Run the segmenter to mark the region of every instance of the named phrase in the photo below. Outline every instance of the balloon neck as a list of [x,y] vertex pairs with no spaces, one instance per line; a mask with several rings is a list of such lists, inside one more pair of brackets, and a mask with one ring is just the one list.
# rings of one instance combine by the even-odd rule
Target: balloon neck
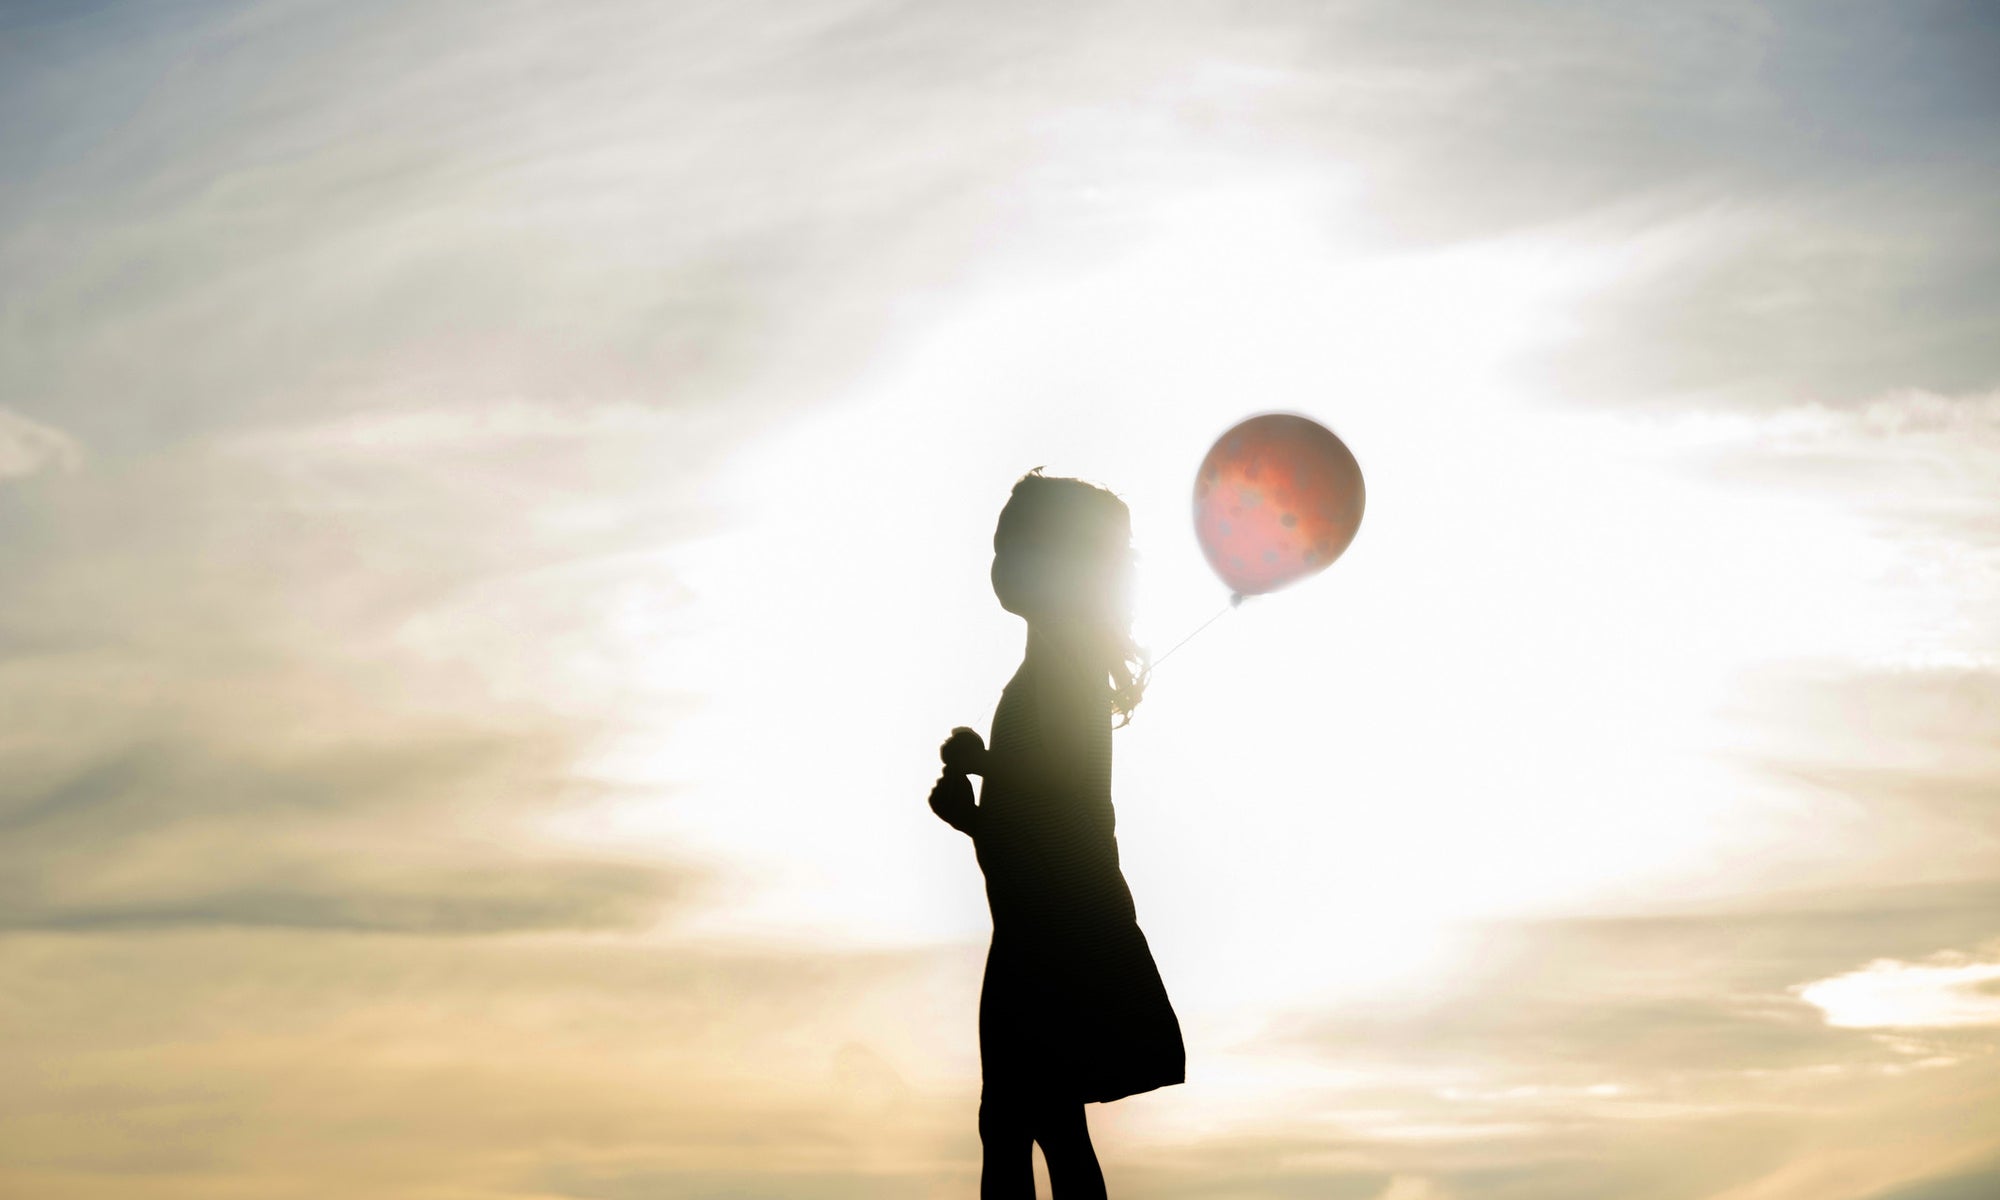
[[1229,603],[1232,608],[1238,607],[1244,601],[1245,597],[1243,593],[1239,592],[1232,592],[1229,599]]

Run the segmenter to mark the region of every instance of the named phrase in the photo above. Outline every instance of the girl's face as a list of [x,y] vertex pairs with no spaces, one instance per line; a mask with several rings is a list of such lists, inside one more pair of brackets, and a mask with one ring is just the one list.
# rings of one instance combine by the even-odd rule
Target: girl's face
[[1032,515],[1014,511],[1012,505],[1002,511],[994,536],[994,557],[989,575],[997,599],[1005,610],[1032,621],[1097,618],[1122,613],[1122,567],[1104,551],[1055,535],[1035,524]]
[[996,530],[994,546],[995,551],[990,573],[993,590],[1003,609],[1024,618],[1034,618],[1045,608],[1040,593],[1044,590],[1045,572],[1032,549],[1017,538],[1009,539]]
[[994,535],[994,556],[990,576],[995,594],[1004,610],[1027,619],[1040,619],[1052,612],[1060,586],[1056,580],[1061,572],[1046,538],[1035,536],[1037,531],[1028,525],[1026,517],[1011,504],[1001,512]]

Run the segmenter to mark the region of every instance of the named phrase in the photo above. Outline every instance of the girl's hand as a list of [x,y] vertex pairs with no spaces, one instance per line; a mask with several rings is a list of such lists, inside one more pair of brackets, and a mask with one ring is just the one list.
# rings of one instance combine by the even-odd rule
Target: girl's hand
[[930,793],[929,804],[934,813],[949,824],[964,833],[971,834],[978,810],[974,802],[972,785],[964,773],[947,768],[940,776]]
[[965,775],[985,775],[987,751],[980,735],[970,727],[954,727],[950,737],[940,746],[940,756],[947,769]]

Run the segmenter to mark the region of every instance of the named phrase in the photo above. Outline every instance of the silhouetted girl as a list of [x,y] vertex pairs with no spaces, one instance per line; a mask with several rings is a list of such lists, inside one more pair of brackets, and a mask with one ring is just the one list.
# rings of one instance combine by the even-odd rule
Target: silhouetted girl
[[[1144,687],[1143,662],[1129,634],[1132,569],[1129,510],[1116,496],[1093,485],[1034,472],[1017,482],[996,526],[991,582],[1002,607],[1028,621],[1026,654],[995,709],[990,749],[972,729],[958,728],[940,750],[947,767],[929,797],[936,814],[973,838],[985,882],[994,929],[981,993],[979,1027],[983,1082],[979,1127],[984,1149],[982,1200],[1033,1200],[1031,1143],[1040,1142],[1058,1198],[1073,1200],[1105,1197],[1104,1182],[1088,1133],[1083,1107],[1183,1081],[1185,1058],[1181,1033],[1120,872],[1110,791],[1112,719],[1127,720]],[[976,806],[968,774],[984,776]]]

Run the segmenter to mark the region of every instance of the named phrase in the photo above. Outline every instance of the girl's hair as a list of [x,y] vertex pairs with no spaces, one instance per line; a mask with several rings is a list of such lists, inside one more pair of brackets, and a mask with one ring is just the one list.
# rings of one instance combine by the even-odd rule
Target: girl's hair
[[1121,725],[1128,722],[1146,687],[1150,659],[1131,634],[1132,602],[1136,557],[1131,544],[1131,515],[1125,503],[1110,491],[1075,478],[1044,476],[1038,467],[1017,480],[1000,517],[1000,535],[1037,548],[1051,572],[1050,590],[1069,615],[1080,619],[1099,660],[1094,665],[1108,685],[1112,707]]

